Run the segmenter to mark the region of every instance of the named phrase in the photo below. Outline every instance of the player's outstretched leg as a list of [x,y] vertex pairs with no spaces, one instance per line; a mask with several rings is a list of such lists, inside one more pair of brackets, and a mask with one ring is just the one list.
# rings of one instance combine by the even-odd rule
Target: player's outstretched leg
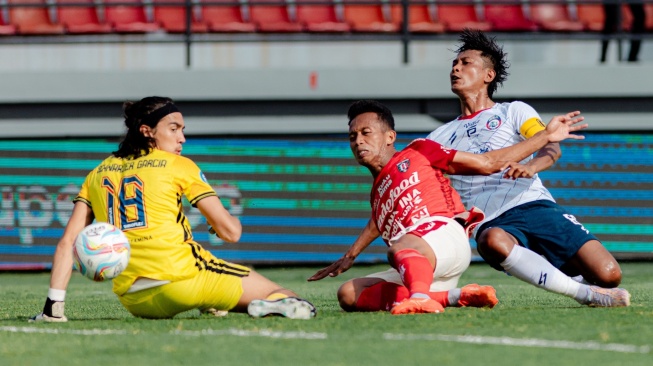
[[429,291],[433,276],[434,268],[428,259],[418,250],[411,248],[408,248],[395,251],[390,251],[388,256],[392,255],[392,260],[393,266],[400,273],[402,281],[410,293],[410,297],[394,305],[390,312],[395,315],[404,314],[427,313],[439,313],[444,312],[444,307],[440,303],[429,296]]
[[499,301],[496,296],[496,290],[491,286],[472,284],[461,287],[460,297],[457,304],[460,306],[471,307],[486,307],[493,308]]
[[254,300],[249,303],[247,310],[249,315],[253,317],[262,317],[274,315],[286,317],[292,319],[310,319],[316,316],[316,310],[313,304],[305,300],[295,297],[284,297],[284,298],[273,300]]
[[620,288],[603,288],[596,286],[589,286],[589,292],[586,299],[578,301],[579,303],[593,307],[625,307],[630,305],[630,294],[627,290]]

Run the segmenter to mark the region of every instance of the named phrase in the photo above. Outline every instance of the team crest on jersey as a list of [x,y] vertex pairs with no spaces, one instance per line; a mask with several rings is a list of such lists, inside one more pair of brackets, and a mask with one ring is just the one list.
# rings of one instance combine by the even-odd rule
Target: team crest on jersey
[[409,169],[410,165],[410,161],[409,159],[405,159],[397,164],[397,169],[401,172],[405,172]]
[[495,115],[486,122],[486,128],[489,130],[495,130],[501,126],[502,122],[500,116],[496,115]]
[[208,181],[203,173],[203,172],[200,171],[200,176],[201,180],[208,184]]

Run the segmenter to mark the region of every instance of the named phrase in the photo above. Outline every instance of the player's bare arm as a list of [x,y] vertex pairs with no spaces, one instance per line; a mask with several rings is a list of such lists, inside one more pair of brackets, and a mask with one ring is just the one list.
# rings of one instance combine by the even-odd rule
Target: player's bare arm
[[521,178],[531,178],[536,175],[536,174],[549,168],[561,157],[561,151],[559,143],[550,143],[538,151],[535,157],[525,164],[515,163],[510,164],[509,169],[504,173],[504,178],[514,179]]
[[220,200],[217,196],[210,196],[204,198],[197,202],[197,207],[207,220],[209,224],[220,238],[226,242],[231,243],[237,243],[242,234],[242,225],[239,219],[231,215],[228,211],[222,204]]
[[447,173],[452,174],[469,175],[473,175],[477,174],[486,175],[492,174],[505,169],[517,162],[522,160],[549,144],[558,142],[568,139],[584,139],[584,136],[578,135],[572,133],[587,128],[588,124],[578,124],[584,120],[579,111],[575,111],[562,115],[553,117],[545,130],[539,132],[529,139],[506,148],[492,151],[482,154],[473,154],[459,151],[450,164]]
[[308,279],[308,281],[316,281],[328,277],[334,277],[346,271],[352,267],[357,256],[365,250],[380,234],[380,233],[373,220],[371,218],[365,227],[358,237],[346,253],[340,259],[328,266],[320,270]]
[[73,261],[72,252],[72,247],[76,237],[81,232],[83,228],[89,225],[93,222],[94,216],[91,208],[86,203],[80,202],[76,202],[74,206],[73,211],[62,236],[59,241],[56,248],[52,268],[52,272],[50,282],[50,288],[64,290],[67,288],[72,272]]

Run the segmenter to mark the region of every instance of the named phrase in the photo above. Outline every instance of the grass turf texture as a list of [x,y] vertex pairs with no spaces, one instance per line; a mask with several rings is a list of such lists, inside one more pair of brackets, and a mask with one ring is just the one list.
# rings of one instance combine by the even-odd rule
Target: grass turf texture
[[380,270],[386,266],[357,266],[341,276],[312,283],[304,281],[319,268],[266,268],[258,270],[264,275],[296,291],[314,303],[318,309],[317,319],[302,321],[274,317],[253,319],[243,314],[230,314],[223,318],[200,316],[197,311],[183,313],[170,320],[147,320],[135,318],[125,311],[111,292],[110,283],[95,283],[74,272],[68,291],[66,307],[69,323],[29,324],[27,319],[42,309],[48,287],[49,273],[26,274],[0,273],[0,365],[82,365],[95,364],[168,365],[412,365],[421,364],[452,365],[618,365],[652,365],[653,359],[653,263],[623,263],[623,284],[632,294],[632,307],[608,309],[582,307],[571,299],[551,294],[493,270],[485,264],[473,264],[463,277],[460,285],[474,282],[496,286],[500,303],[493,309],[449,308],[442,314],[429,314],[393,316],[388,313],[345,313],[340,310],[335,297],[336,289],[344,280]]

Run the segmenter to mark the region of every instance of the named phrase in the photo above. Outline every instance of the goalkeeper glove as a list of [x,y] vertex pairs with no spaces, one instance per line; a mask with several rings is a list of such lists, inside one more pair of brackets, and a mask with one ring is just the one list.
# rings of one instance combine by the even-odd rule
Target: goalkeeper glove
[[67,322],[67,318],[64,314],[65,301],[53,301],[48,297],[44,306],[42,313],[39,314],[29,319],[29,322],[39,322],[43,321],[48,322]]

